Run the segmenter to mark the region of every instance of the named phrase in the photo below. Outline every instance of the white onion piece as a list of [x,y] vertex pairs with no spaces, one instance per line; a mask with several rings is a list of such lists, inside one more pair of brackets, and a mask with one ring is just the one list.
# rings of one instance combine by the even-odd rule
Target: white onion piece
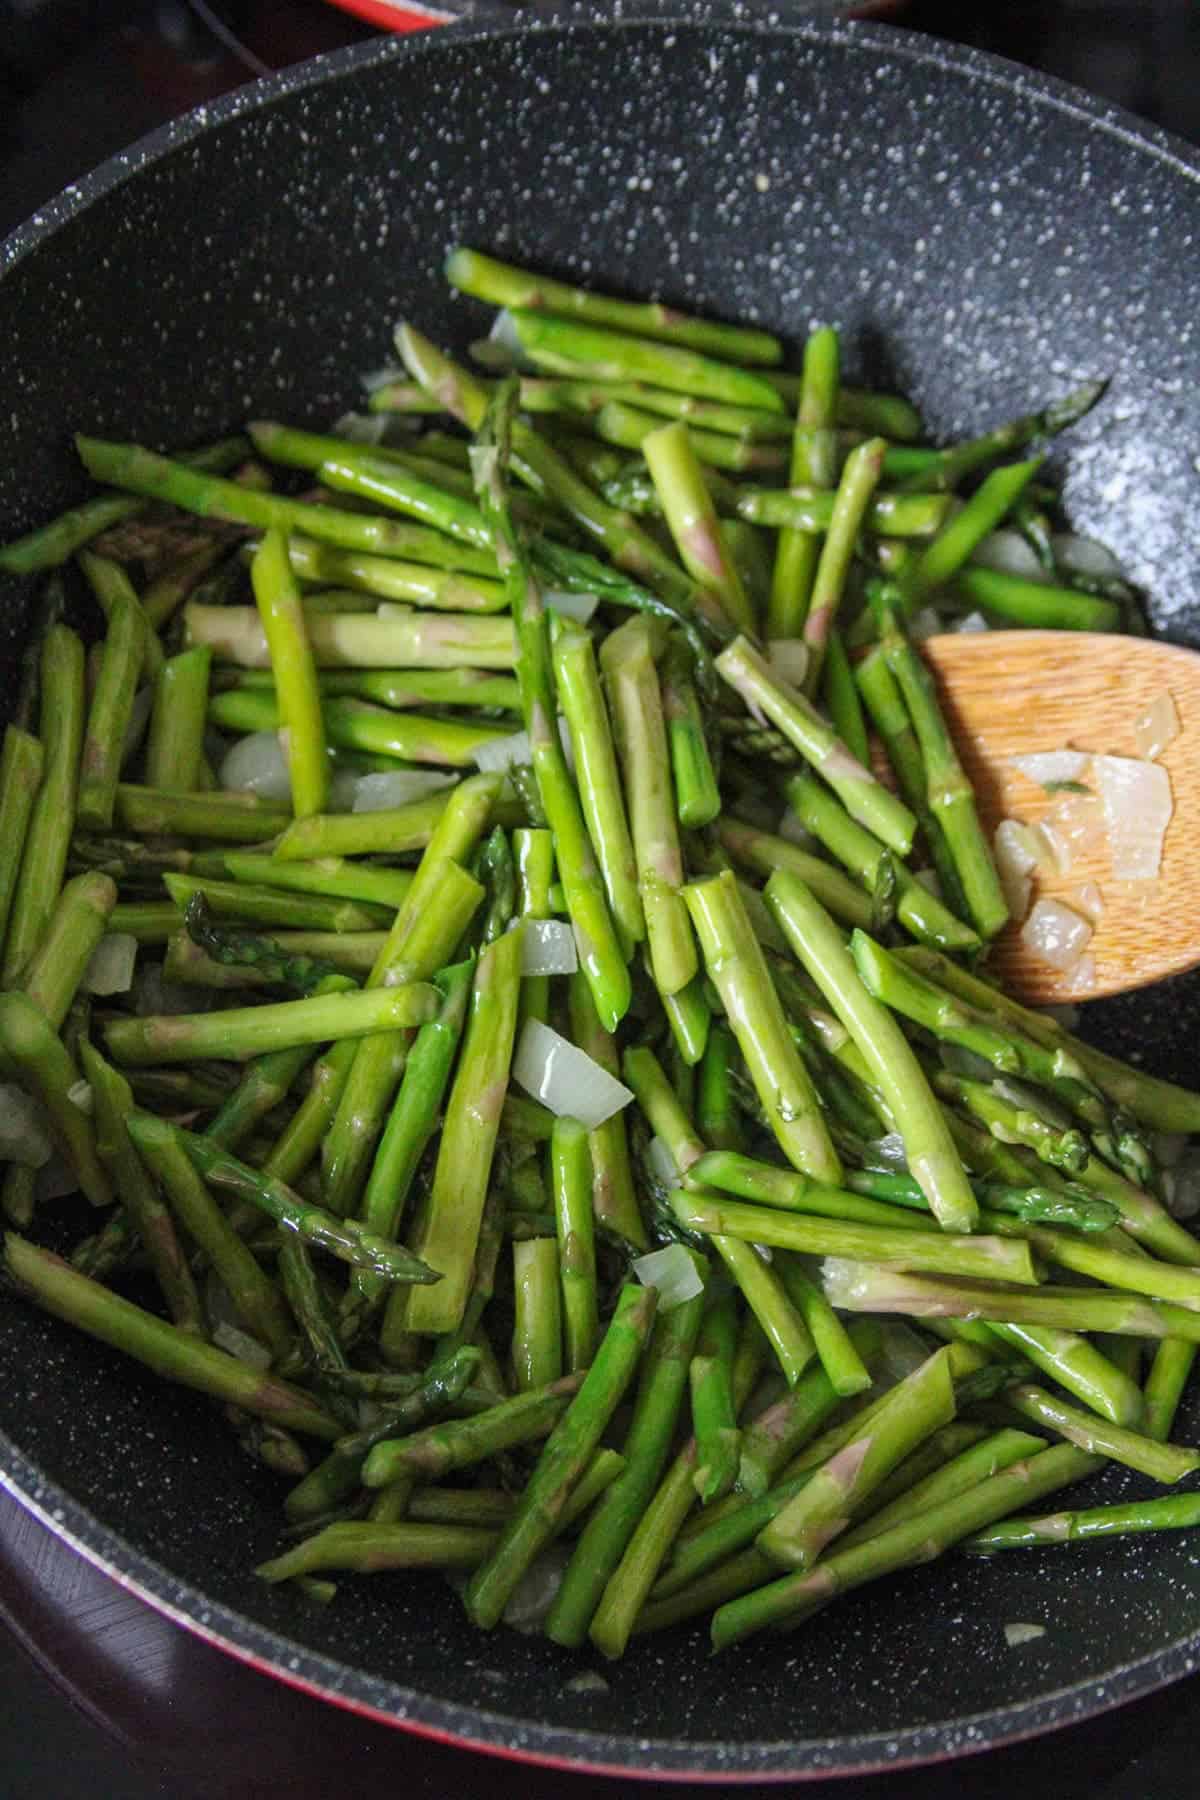
[[1094,987],[1096,979],[1096,968],[1095,959],[1089,952],[1079,958],[1065,985],[1066,990],[1086,997]]
[[35,1205],[45,1204],[79,1191],[78,1176],[69,1158],[56,1150],[48,1161],[37,1170],[34,1183],[34,1197]]
[[932,867],[928,867],[915,871],[914,879],[922,885],[926,890],[937,898],[943,898],[943,891],[941,882],[936,870]]
[[556,1597],[572,1553],[571,1546],[555,1543],[535,1557],[513,1591],[503,1612],[503,1623],[518,1631],[529,1633],[536,1631],[548,1613]]
[[521,975],[526,976],[545,976],[571,974],[578,969],[578,954],[572,926],[564,921],[547,919],[525,919],[523,926]]
[[363,373],[359,379],[363,389],[369,396],[384,387],[398,382],[407,383],[409,378],[404,366],[387,365]]
[[904,1173],[908,1171],[907,1155],[903,1138],[899,1133],[892,1132],[870,1143],[868,1147],[875,1167]]
[[1094,882],[1086,882],[1070,892],[1066,901],[1093,923],[1097,924],[1104,910],[1103,898],[1099,886]]
[[212,1334],[212,1342],[238,1360],[260,1370],[268,1369],[272,1360],[271,1352],[267,1347],[232,1323],[222,1319],[215,1327]]
[[542,598],[545,605],[563,617],[568,617],[582,624],[588,624],[598,606],[600,598],[598,594],[546,588],[542,590]]
[[805,679],[810,658],[808,647],[801,638],[776,639],[767,640],[768,661],[772,671],[778,678],[794,687],[801,687]]
[[1064,1004],[1050,1003],[1034,1009],[1060,1024],[1065,1030],[1074,1030],[1080,1021],[1081,1016],[1079,1007],[1073,1004]]
[[150,685],[138,689],[135,694],[122,744],[121,761],[122,768],[138,750],[145,734],[153,708],[154,690]]
[[1044,816],[1042,823],[1043,828],[1054,832],[1068,845],[1072,859],[1098,846],[1106,835],[1106,823],[1103,803],[1096,794],[1068,794],[1060,798]]
[[[374,608],[377,617],[381,619],[405,619],[410,617],[415,609],[407,603],[384,600],[378,603]],[[364,595],[364,610],[369,610],[372,604],[369,598]]]
[[70,1085],[67,1091],[68,1098],[75,1107],[82,1112],[90,1116],[93,1111],[94,1100],[91,1085],[87,1080],[81,1078]]
[[1094,767],[1109,832],[1113,876],[1117,879],[1152,879],[1159,874],[1163,841],[1172,811],[1171,787],[1167,773],[1159,764],[1136,759],[1104,755],[1095,758]]
[[508,308],[502,308],[497,314],[488,333],[487,342],[507,353],[504,367],[530,367],[525,351]]
[[656,1135],[651,1138],[647,1151],[647,1160],[652,1172],[669,1192],[682,1184],[682,1175],[669,1148],[663,1139]]
[[598,1672],[589,1670],[581,1672],[567,1680],[563,1685],[563,1691],[574,1694],[607,1694],[611,1691],[609,1682]]
[[1051,539],[1051,550],[1056,566],[1070,573],[1101,578],[1119,578],[1124,574],[1120,564],[1109,549],[1094,539],[1068,533],[1054,534]]
[[1008,818],[1000,821],[996,828],[993,841],[996,858],[1002,874],[1007,868],[1016,874],[1030,874],[1038,865],[1039,847],[1030,827],[1014,819]]
[[1043,898],[1038,900],[1023,925],[1020,936],[1027,949],[1040,960],[1065,973],[1073,969],[1083,955],[1092,936],[1092,926],[1075,911],[1058,900]]
[[919,609],[912,617],[908,626],[908,635],[912,641],[920,642],[942,632],[944,628],[941,618],[932,607],[927,606]]
[[358,813],[386,810],[406,805],[455,782],[455,775],[436,771],[400,769],[394,771],[372,772],[355,778],[351,811]]
[[42,1107],[17,1085],[0,1083],[0,1160],[17,1163],[37,1170],[49,1161],[54,1148],[48,1120]]
[[1068,875],[1073,865],[1074,851],[1072,844],[1058,829],[1052,818],[1048,816],[1032,828],[1033,839],[1038,852],[1038,866],[1042,871],[1056,875]]
[[970,558],[971,563],[1038,582],[1044,578],[1044,571],[1036,553],[1027,540],[1017,530],[1001,529],[989,534],[977,545]]
[[388,421],[386,414],[362,414],[351,411],[339,416],[333,427],[334,435],[348,442],[362,445],[375,446],[382,444],[386,436]]
[[817,848],[817,840],[803,825],[795,813],[788,809],[781,817],[778,823],[776,835],[784,840],[811,851]]
[[556,1115],[573,1117],[591,1131],[628,1105],[634,1097],[632,1092],[577,1046],[540,1021],[530,1017],[524,1025],[513,1062],[513,1075],[519,1085]]
[[1006,1641],[1009,1647],[1013,1648],[1038,1639],[1046,1635],[1046,1627],[1037,1624],[1021,1622],[1011,1622],[1005,1624],[1003,1628]]
[[478,769],[484,772],[506,773],[511,766],[527,764],[531,762],[531,747],[528,733],[523,730],[509,735],[489,740],[475,749],[473,759]]
[[1036,864],[1036,856],[1032,847],[1029,828],[1015,820],[1006,819],[999,822],[994,833],[993,846],[997,870],[1010,916],[1017,920],[1023,919],[1028,909],[1032,885],[1031,873]]
[[658,1290],[658,1311],[668,1311],[703,1292],[704,1282],[697,1269],[695,1256],[681,1243],[673,1243],[632,1261],[632,1270],[642,1284]]
[[981,612],[973,611],[960,618],[951,629],[958,634],[975,634],[990,631],[992,628],[987,619]]
[[132,984],[139,942],[131,933],[112,932],[103,935],[92,954],[80,982],[81,990],[99,996],[105,996],[128,991]]
[[1164,692],[1155,698],[1147,710],[1136,722],[1134,728],[1135,741],[1140,754],[1148,760],[1155,760],[1170,743],[1179,735],[1181,727],[1176,708],[1170,693]]
[[1024,755],[1009,759],[1012,765],[1041,786],[1049,782],[1076,781],[1082,779],[1090,759],[1090,753],[1064,748],[1051,751]]
[[360,776],[354,768],[332,768],[326,804],[326,810],[330,813],[348,813],[353,810]]
[[287,761],[276,730],[269,730],[252,733],[238,740],[225,756],[220,765],[218,778],[221,788],[227,791],[249,791],[264,799],[291,804],[291,784]]

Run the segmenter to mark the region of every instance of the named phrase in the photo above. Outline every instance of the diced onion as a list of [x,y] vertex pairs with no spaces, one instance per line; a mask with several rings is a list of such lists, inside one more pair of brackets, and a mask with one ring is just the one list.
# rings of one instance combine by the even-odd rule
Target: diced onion
[[340,416],[333,427],[334,435],[348,442],[364,445],[377,446],[383,443],[387,431],[388,419],[386,413],[362,414],[351,411]]
[[563,714],[557,714],[557,723],[560,742],[565,760],[573,777],[577,774],[573,741],[568,720]]
[[1176,1132],[1158,1131],[1151,1134],[1151,1147],[1156,1162],[1164,1169],[1173,1169],[1179,1163],[1188,1147],[1188,1134]]
[[516,366],[527,361],[523,345],[515,327],[510,310],[502,307],[497,313],[488,334],[488,342],[499,347],[508,353],[508,366]]
[[962,634],[975,634],[990,631],[992,627],[986,617],[979,611],[972,611],[957,621],[952,628],[954,632]]
[[1028,950],[1040,960],[1063,972],[1071,971],[1083,955],[1092,936],[1092,926],[1075,911],[1057,899],[1041,898],[1033,907],[1021,930],[1021,940]]
[[944,628],[941,618],[932,607],[927,606],[919,609],[912,617],[908,626],[908,635],[912,641],[920,642],[930,637],[940,634]]
[[1161,862],[1163,839],[1173,810],[1170,783],[1166,771],[1157,763],[1108,755],[1095,757],[1094,767],[1109,832],[1113,876],[1117,879],[1151,879],[1158,875]]
[[996,865],[1010,916],[1016,920],[1023,920],[1028,910],[1032,885],[1031,874],[1037,860],[1032,843],[1030,828],[1013,819],[1004,819],[997,825],[993,840]]
[[1069,847],[1072,859],[1099,845],[1106,834],[1104,805],[1096,794],[1068,794],[1062,796],[1044,816],[1042,823],[1044,829],[1054,831]]
[[360,377],[361,386],[368,395],[373,394],[380,389],[398,382],[406,382],[408,378],[406,371],[402,366],[388,365],[365,372]]
[[1056,566],[1069,573],[1100,578],[1120,578],[1123,573],[1121,566],[1112,552],[1096,540],[1070,533],[1054,534],[1051,539],[1051,550]]
[[249,791],[264,799],[291,804],[291,784],[287,761],[276,730],[267,730],[252,733],[238,740],[225,756],[220,765],[218,778],[221,788],[227,791]]
[[703,1292],[704,1282],[698,1271],[694,1255],[681,1243],[673,1243],[634,1260],[631,1268],[641,1283],[658,1289],[658,1311],[668,1311]]
[[105,996],[128,991],[132,984],[139,942],[131,933],[111,932],[103,936],[92,953],[80,983],[82,990],[97,996]]
[[805,679],[810,658],[808,646],[799,638],[771,639],[767,641],[768,660],[773,674],[793,687],[801,687]]
[[886,1319],[880,1322],[880,1386],[895,1385],[906,1379],[927,1361],[930,1353],[928,1344],[908,1325],[899,1319]]
[[1029,874],[1038,866],[1039,848],[1031,827],[1011,818],[999,821],[994,834],[994,848],[998,865],[1002,874],[1008,869],[1017,874]]
[[1081,1016],[1079,1007],[1073,1004],[1062,1004],[1052,1003],[1033,1009],[1054,1020],[1066,1030],[1073,1030],[1078,1024]]
[[80,1111],[90,1116],[93,1111],[93,1094],[90,1082],[84,1079],[80,1079],[70,1085],[67,1091],[68,1100]]
[[238,1360],[263,1371],[269,1367],[272,1359],[270,1350],[256,1339],[228,1321],[223,1320],[213,1329],[212,1342]]
[[1009,529],[1000,529],[989,534],[977,545],[970,558],[971,563],[1034,581],[1043,580],[1044,572],[1036,552],[1020,532]]
[[878,1169],[905,1173],[908,1169],[907,1155],[903,1138],[899,1133],[893,1132],[870,1142],[866,1147],[870,1154],[872,1166]]
[[1085,882],[1075,889],[1067,896],[1068,903],[1081,913],[1095,925],[1098,921],[1104,909],[1103,900],[1100,888],[1095,882]]
[[1024,755],[1009,759],[1014,766],[1038,784],[1081,780],[1091,759],[1090,753],[1064,748],[1051,751]]
[[647,1152],[647,1160],[653,1174],[668,1191],[681,1186],[682,1176],[670,1149],[662,1138],[656,1135],[650,1141]]
[[473,481],[477,490],[486,485],[491,483],[499,467],[499,450],[495,444],[483,445],[472,444],[468,451],[468,460]]
[[564,921],[545,919],[525,919],[523,929],[521,972],[523,976],[543,976],[573,974],[578,967],[578,954],[572,926]]
[[1068,992],[1077,993],[1086,997],[1094,987],[1096,979],[1096,966],[1094,957],[1089,953],[1082,955],[1076,964],[1065,985]]
[[535,1632],[547,1615],[556,1597],[572,1553],[571,1546],[555,1543],[535,1557],[511,1594],[503,1614],[503,1623],[515,1630],[527,1633]]
[[609,1682],[596,1671],[584,1671],[567,1680],[563,1685],[564,1692],[575,1694],[607,1694],[611,1691]]
[[455,782],[455,776],[438,771],[400,769],[393,771],[374,772],[356,777],[351,811],[361,813],[390,809],[406,805]]
[[625,1107],[634,1097],[631,1091],[569,1040],[537,1019],[528,1018],[523,1028],[513,1063],[513,1075],[518,1084],[556,1115],[573,1117],[591,1131]]
[[0,1160],[17,1163],[37,1170],[49,1161],[54,1148],[48,1120],[42,1107],[19,1086],[0,1083]]
[[1051,818],[1047,816],[1038,824],[1031,828],[1033,840],[1037,850],[1039,868],[1046,873],[1061,875],[1069,874],[1073,864],[1074,852],[1072,844],[1059,830]]
[[1046,1627],[1037,1624],[1022,1622],[1011,1622],[1005,1624],[1003,1628],[1006,1641],[1010,1648],[1017,1647],[1040,1638],[1046,1635]]
[[1134,734],[1138,750],[1147,760],[1155,760],[1180,733],[1180,722],[1171,694],[1164,692],[1155,698],[1147,710],[1135,723]]
[[[376,616],[382,620],[396,620],[410,618],[415,608],[406,603],[386,600],[379,602],[375,608]],[[370,606],[370,602],[364,596],[364,610]]]
[[932,866],[916,870],[913,878],[938,899],[943,898],[943,891],[941,882],[937,872]]
[[568,617],[582,624],[589,622],[599,604],[600,596],[594,593],[583,593],[548,588],[542,591],[542,598],[545,605],[563,617]]
[[512,766],[530,764],[532,752],[528,733],[523,730],[509,735],[489,740],[474,750],[473,759],[478,769],[484,772],[505,773]]

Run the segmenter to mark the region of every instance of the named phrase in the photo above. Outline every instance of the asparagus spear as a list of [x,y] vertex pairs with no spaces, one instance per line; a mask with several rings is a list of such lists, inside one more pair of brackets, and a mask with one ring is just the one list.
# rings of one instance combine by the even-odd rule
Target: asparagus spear
[[140,1066],[184,1062],[214,1057],[243,1061],[269,1051],[415,1026],[436,1014],[437,994],[426,982],[411,982],[406,986],[362,992],[329,993],[300,1000],[206,1013],[114,1019],[105,1029],[105,1040],[113,1057],[123,1065]]
[[966,1552],[989,1554],[1005,1549],[1035,1547],[1164,1530],[1188,1529],[1200,1523],[1200,1495],[1193,1493],[1031,1517],[1012,1517],[987,1527],[966,1539],[961,1546]]
[[77,635],[61,624],[52,624],[43,641],[40,663],[40,737],[43,749],[42,777],[29,819],[13,895],[1,979],[6,987],[16,981],[42,935],[61,887],[75,810],[84,710],[83,648]]
[[811,977],[818,983],[867,1061],[895,1117],[905,1144],[908,1166],[920,1184],[937,1218],[945,1230],[972,1230],[978,1220],[978,1207],[950,1135],[917,1061],[892,1016],[866,993],[838,930],[819,903],[795,876],[781,869],[767,882],[766,899]]
[[4,946],[26,838],[42,776],[44,756],[42,742],[14,724],[6,726],[0,761],[0,840],[6,847],[6,854],[0,864],[0,952]]
[[285,1428],[332,1442],[342,1431],[336,1420],[303,1392],[178,1329],[82,1275],[55,1256],[11,1232],[4,1239],[4,1267],[21,1292],[59,1318],[142,1363],[159,1376],[210,1395]]

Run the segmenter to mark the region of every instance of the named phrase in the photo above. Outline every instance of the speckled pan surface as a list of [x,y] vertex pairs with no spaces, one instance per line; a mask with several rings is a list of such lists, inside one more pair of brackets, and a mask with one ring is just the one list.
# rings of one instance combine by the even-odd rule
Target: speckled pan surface
[[[463,343],[478,321],[468,305],[449,304],[438,273],[444,248],[459,239],[607,285],[767,324],[795,340],[820,319],[841,325],[852,366],[910,391],[940,434],[984,426],[1085,375],[1113,372],[1112,397],[1066,446],[1067,494],[1076,526],[1108,541],[1149,593],[1155,622],[1174,637],[1200,640],[1200,577],[1192,523],[1200,433],[1200,357],[1192,270],[1200,228],[1200,165],[1190,152],[1075,94],[997,63],[878,27],[782,25],[763,11],[646,18],[642,13],[453,30],[375,46],[301,69],[171,129],[100,173],[0,248],[0,335],[6,453],[0,471],[0,539],[43,519],[81,492],[68,447],[72,428],[168,444],[199,440],[255,413],[322,421],[354,399],[357,374],[387,359],[391,323],[404,311],[435,336]],[[10,1484],[96,1558],[183,1618],[290,1677],[400,1721],[487,1747],[612,1768],[732,1777],[857,1769],[950,1755],[1083,1716],[1200,1663],[1200,1556],[1187,1536],[917,1571],[843,1603],[796,1635],[710,1662],[700,1632],[638,1647],[597,1695],[564,1690],[581,1661],[524,1637],[475,1635],[437,1583],[347,1580],[327,1610],[255,1583],[247,1571],[275,1545],[278,1489],[244,1460],[198,1399],[159,1388],[104,1351],[8,1302],[0,1310],[0,1469]],[[1194,1080],[1200,988],[1193,982],[1096,1009],[1090,1029],[1160,1072]],[[18,641],[26,595],[14,585],[0,594],[5,653]],[[1005,1621],[1044,1623],[1047,1636],[1015,1652],[1004,1647]],[[1135,1477],[1111,1476],[1104,1494],[1135,1492]],[[1200,1437],[1194,1402],[1181,1434]]]

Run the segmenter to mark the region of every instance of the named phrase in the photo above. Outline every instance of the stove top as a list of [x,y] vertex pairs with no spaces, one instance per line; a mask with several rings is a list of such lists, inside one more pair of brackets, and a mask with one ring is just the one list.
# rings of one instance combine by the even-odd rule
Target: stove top
[[[454,1794],[465,1800],[585,1800],[615,1792],[610,1779],[528,1768],[411,1736],[343,1712],[241,1665],[153,1611],[86,1563],[0,1490],[0,1800],[66,1800],[98,1794],[124,1800],[268,1800],[403,1789],[405,1800]],[[153,126],[248,79],[247,59],[197,24],[184,0],[0,0],[0,236],[73,179]],[[889,0],[886,13],[898,23],[999,53],[1092,90],[1196,142],[1200,138],[1200,7],[1190,0]],[[979,1800],[1022,1793],[1063,1800],[1179,1800],[1194,1793],[1200,1750],[1200,1676],[1055,1736],[945,1767],[839,1783],[804,1783],[785,1790],[810,1800],[853,1795],[855,1800],[957,1800],[964,1789]],[[255,61],[276,67],[371,36],[371,27],[316,0],[216,0],[213,10]],[[675,1791],[710,1795],[715,1789],[687,1783]]]

